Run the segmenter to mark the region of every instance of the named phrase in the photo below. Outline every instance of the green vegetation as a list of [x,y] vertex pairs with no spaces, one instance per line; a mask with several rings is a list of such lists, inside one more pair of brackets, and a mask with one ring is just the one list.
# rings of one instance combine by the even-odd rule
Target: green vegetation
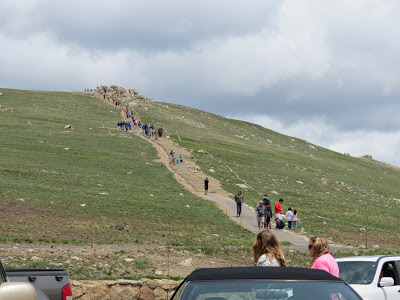
[[[322,235],[333,241],[346,245],[354,245],[365,244],[365,234],[360,228],[366,228],[366,219],[368,211],[368,235],[369,245],[376,244],[397,248],[400,244],[398,227],[400,216],[400,169],[386,164],[366,159],[353,157],[328,150],[298,139],[283,135],[253,124],[226,118],[180,105],[148,101],[139,103],[134,109],[143,121],[154,123],[165,128],[169,137],[190,151],[204,172],[220,180],[224,189],[234,194],[237,190],[237,184],[248,184],[250,188],[244,191],[246,202],[255,206],[265,192],[275,202],[280,198],[284,199],[283,207],[297,209],[300,221],[299,227],[311,235]],[[211,174],[208,169],[212,169],[216,172]]]
[[[214,204],[194,196],[177,183],[168,169],[162,163],[154,161],[158,158],[156,151],[149,143],[133,134],[116,130],[116,124],[121,118],[121,110],[106,104],[88,94],[28,91],[0,89],[2,95],[0,101],[0,208],[3,213],[0,227],[3,242],[49,243],[90,245],[93,227],[95,244],[131,244],[137,242],[144,244],[198,247],[221,247],[235,244],[247,246],[251,245],[253,236],[228,219]],[[127,230],[117,230],[109,227],[122,224]]]
[[[157,160],[157,153],[149,143],[133,134],[116,130],[116,124],[121,118],[121,110],[107,104],[88,94],[10,90],[0,89],[0,177],[0,209],[8,214],[3,214],[0,226],[2,242],[51,243],[78,245],[89,245],[93,228],[95,244],[144,244],[178,246],[201,249],[208,254],[225,251],[225,246],[251,247],[254,237],[249,231],[242,230],[211,203],[191,194],[178,184],[165,166]],[[359,228],[366,228],[367,204],[369,213],[369,243],[395,248],[400,245],[398,229],[400,194],[400,169],[366,159],[356,158],[331,151],[292,137],[285,136],[253,124],[226,118],[183,106],[147,100],[136,100],[136,105],[131,107],[141,120],[163,127],[172,140],[190,151],[204,172],[220,180],[224,189],[232,193],[238,190],[237,184],[247,184],[251,187],[244,191],[246,202],[254,207],[265,192],[274,201],[284,198],[284,208],[290,206],[299,212],[299,228],[313,235],[322,235],[337,243],[358,245],[365,243],[365,235]],[[109,226],[124,225],[126,230],[115,230]],[[127,100],[121,98],[123,105],[129,104]]]

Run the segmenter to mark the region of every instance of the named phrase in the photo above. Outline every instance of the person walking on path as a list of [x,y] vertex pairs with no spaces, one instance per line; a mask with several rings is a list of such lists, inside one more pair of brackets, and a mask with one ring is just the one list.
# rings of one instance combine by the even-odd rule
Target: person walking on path
[[272,216],[272,209],[270,200],[268,198],[267,194],[265,194],[263,199],[263,203],[266,209],[266,215],[265,226],[263,227],[271,229],[271,223],[270,223]]
[[253,246],[253,256],[254,266],[273,267],[285,267],[286,264],[283,252],[280,248],[279,243],[275,235],[270,231],[265,229],[260,232],[256,235],[256,240]]
[[264,204],[263,206],[263,201],[261,200],[256,208],[256,213],[258,225],[259,232],[264,226],[265,216],[266,212]]
[[282,218],[281,213],[282,215],[282,208],[281,204],[283,203],[283,199],[279,199],[279,200],[275,205],[275,218],[279,218],[280,219]]
[[209,185],[209,181],[207,176],[204,181],[205,196],[206,194],[207,196]]
[[313,259],[311,263],[311,269],[320,269],[325,271],[339,278],[339,270],[338,265],[336,261],[333,256],[329,252],[329,247],[326,241],[323,237],[318,236],[310,238],[308,247],[310,255]]
[[297,230],[297,223],[298,219],[297,215],[297,211],[296,208],[293,212],[292,220],[293,230]]
[[244,199],[242,193],[241,189],[240,191],[239,189],[236,195],[235,194],[235,199],[237,211],[237,213],[236,217],[242,216],[241,215],[242,204]]
[[286,219],[288,223],[288,230],[291,230],[292,228],[292,219],[293,215],[291,207],[289,207],[286,213]]

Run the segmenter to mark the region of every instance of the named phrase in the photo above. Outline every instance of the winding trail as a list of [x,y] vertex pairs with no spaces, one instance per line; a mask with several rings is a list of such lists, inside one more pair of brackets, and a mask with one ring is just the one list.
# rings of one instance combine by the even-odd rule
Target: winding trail
[[[242,207],[242,217],[236,217],[236,204],[229,193],[223,190],[218,180],[208,175],[204,174],[196,164],[190,152],[176,144],[166,136],[158,139],[148,138],[142,135],[141,130],[130,131],[151,143],[157,151],[159,156],[158,161],[162,162],[172,173],[175,179],[186,189],[195,195],[204,199],[213,201],[229,218],[244,228],[254,233],[259,232],[256,220],[255,208],[251,207],[244,203]],[[308,246],[308,237],[300,231],[296,231],[296,235],[293,231],[273,229],[272,230],[280,242],[289,242],[290,246],[281,245],[282,247],[298,251],[306,251]],[[177,165],[173,163],[169,154],[174,149],[177,159],[181,153],[184,157],[183,164]],[[339,251],[348,250],[349,248],[338,245],[330,245],[331,251]],[[209,188],[207,196],[204,193],[204,180],[206,176],[209,180]],[[121,115],[127,121],[124,110],[121,106]],[[99,97],[103,101],[110,104],[110,102]]]

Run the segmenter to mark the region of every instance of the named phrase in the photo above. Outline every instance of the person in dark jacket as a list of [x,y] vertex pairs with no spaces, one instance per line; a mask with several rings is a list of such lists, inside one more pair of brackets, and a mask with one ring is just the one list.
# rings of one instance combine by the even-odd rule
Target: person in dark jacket
[[267,228],[271,229],[271,223],[270,223],[272,216],[272,209],[270,200],[268,198],[267,194],[265,194],[263,200],[262,200],[264,204],[266,211],[266,218],[264,227]]
[[242,193],[242,192],[240,189],[235,196],[235,200],[237,208],[237,213],[236,217],[237,217],[241,216],[241,212],[243,200],[244,199]]
[[276,229],[284,229],[285,225],[284,221],[278,218],[275,219],[276,223]]

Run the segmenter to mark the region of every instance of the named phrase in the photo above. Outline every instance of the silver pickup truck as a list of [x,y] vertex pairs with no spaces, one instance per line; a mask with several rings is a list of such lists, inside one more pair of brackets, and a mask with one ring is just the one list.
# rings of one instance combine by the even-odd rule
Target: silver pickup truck
[[[23,299],[53,300],[72,300],[72,292],[69,280],[69,276],[67,271],[62,269],[4,269],[0,262],[1,282],[6,283],[6,287],[8,285],[19,284],[33,287],[36,294],[36,298],[20,298]],[[7,299],[21,299],[19,298],[2,298],[0,293],[0,300]]]

